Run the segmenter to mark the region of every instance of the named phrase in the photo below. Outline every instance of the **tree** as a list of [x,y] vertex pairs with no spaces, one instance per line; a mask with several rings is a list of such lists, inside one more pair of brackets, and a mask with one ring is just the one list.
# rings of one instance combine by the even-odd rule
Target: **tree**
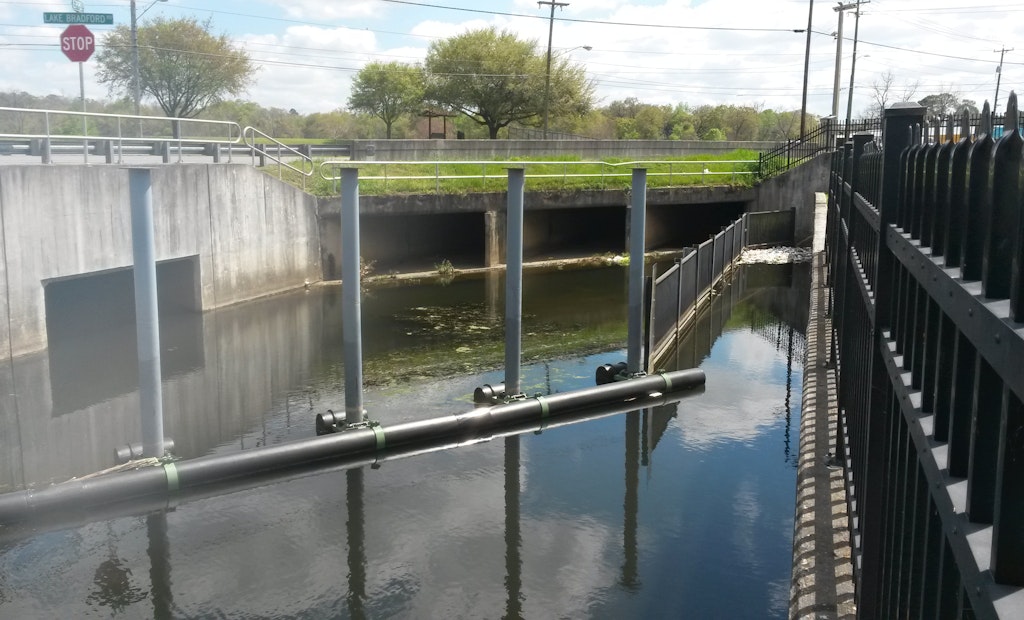
[[976,104],[973,100],[961,99],[960,94],[955,92],[945,92],[937,94],[929,95],[924,97],[917,102],[927,108],[927,114],[929,118],[942,117],[947,117],[960,111],[965,107],[973,114],[977,114],[978,110]]
[[424,86],[421,68],[399,62],[372,62],[363,67],[354,78],[348,104],[351,109],[368,113],[379,118],[385,123],[387,139],[392,138],[392,125],[401,115],[417,112],[416,108],[423,103]]
[[[256,68],[244,50],[233,47],[226,35],[215,36],[210,33],[211,21],[200,22],[194,18],[170,19],[160,17],[137,29],[140,87],[141,92],[154,98],[168,117],[193,117],[228,94],[237,95],[244,91]],[[101,83],[107,84],[111,94],[132,97],[134,93],[133,51],[130,28],[121,24],[108,36],[97,58],[98,63],[97,76]]]
[[890,103],[911,101],[919,87],[919,82],[904,82],[901,92],[896,93],[895,84],[895,76],[891,69],[880,75],[871,85],[874,104],[868,111],[869,116],[881,118]]
[[492,27],[468,32],[430,44],[425,63],[427,99],[442,107],[460,112],[477,123],[487,126],[490,139],[497,138],[499,130],[514,122],[535,121],[541,117],[547,102],[549,116],[585,114],[592,106],[594,85],[586,78],[584,70],[567,59],[553,58],[551,65],[549,95],[545,103],[546,57],[536,52],[537,42],[523,40],[504,30],[500,31]]

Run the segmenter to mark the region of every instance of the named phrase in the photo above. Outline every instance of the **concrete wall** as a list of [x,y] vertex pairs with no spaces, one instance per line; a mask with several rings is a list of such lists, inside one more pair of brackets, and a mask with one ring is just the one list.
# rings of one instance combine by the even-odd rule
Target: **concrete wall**
[[805,246],[810,244],[813,233],[815,198],[815,192],[827,192],[831,161],[831,153],[822,153],[811,160],[775,177],[762,182],[757,189],[756,211],[770,211],[792,209],[797,211],[795,226],[794,240],[797,245]]
[[[199,295],[206,310],[301,286],[306,279],[320,279],[319,239],[315,198],[245,165],[186,165],[153,167],[154,230],[158,261],[197,256],[200,267]],[[0,351],[17,356],[46,347],[44,287],[50,281],[132,266],[130,207],[127,168],[109,166],[0,166],[0,249],[2,258],[4,320],[0,325]]]
[[446,160],[486,160],[501,158],[575,155],[584,160],[590,160],[610,157],[633,158],[649,158],[705,154],[715,155],[743,148],[756,151],[770,150],[779,144],[774,142],[735,141],[623,140],[419,140],[352,140],[352,160],[397,161]]

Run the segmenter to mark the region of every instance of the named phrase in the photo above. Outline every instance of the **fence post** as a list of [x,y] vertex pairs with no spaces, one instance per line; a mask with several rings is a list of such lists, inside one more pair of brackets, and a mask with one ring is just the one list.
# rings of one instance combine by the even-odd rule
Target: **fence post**
[[883,617],[879,606],[882,600],[883,578],[883,496],[887,474],[885,460],[886,434],[886,419],[889,408],[886,400],[888,376],[881,363],[882,332],[891,326],[892,277],[896,261],[887,245],[887,234],[899,208],[900,186],[904,171],[900,169],[901,155],[910,144],[915,125],[923,124],[926,108],[911,102],[899,102],[885,110],[883,130],[883,153],[881,195],[879,202],[880,226],[875,277],[876,292],[873,313],[869,310],[869,319],[872,325],[869,372],[865,378],[872,381],[865,434],[867,438],[864,484],[860,491],[862,547],[862,572],[857,604],[858,610],[866,618]]
[[524,200],[525,170],[521,168],[509,168],[507,172],[508,176],[507,202],[506,251],[505,366],[505,389],[507,394],[514,395],[521,393],[520,367],[521,363],[523,243],[524,227]]

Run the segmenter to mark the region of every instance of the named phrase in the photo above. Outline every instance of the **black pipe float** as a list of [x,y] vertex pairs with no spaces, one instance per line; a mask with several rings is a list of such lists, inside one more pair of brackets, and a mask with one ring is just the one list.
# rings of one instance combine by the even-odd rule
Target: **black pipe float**
[[[408,458],[531,432],[539,434],[544,431],[629,412],[680,402],[683,398],[703,393],[703,385],[687,390],[670,393],[642,395],[625,403],[618,402],[574,411],[554,418],[514,425],[494,433],[455,440],[449,439],[430,440],[369,454],[340,456],[329,460],[283,469],[256,472],[243,478],[238,477],[183,489],[172,495],[165,493],[155,493],[127,499],[119,498],[107,503],[88,507],[64,506],[59,510],[40,511],[37,507],[32,514],[10,524],[0,521],[0,544],[5,544],[44,532],[75,527],[102,520],[142,515],[175,508],[186,503],[274,484],[281,484],[311,476],[328,474],[366,466],[376,467],[393,460]],[[160,473],[160,468],[149,468]]]
[[629,402],[656,394],[669,395],[703,386],[706,375],[699,368],[644,376],[611,384],[545,396],[539,396],[436,418],[400,423],[387,427],[370,425],[348,428],[328,435],[228,454],[213,455],[134,470],[69,481],[39,490],[26,490],[0,495],[0,525],[9,525],[52,511],[81,510],[130,499],[172,494],[225,481],[312,466],[328,461],[377,453],[382,454],[391,449],[447,440],[463,440],[484,435],[490,430],[546,421],[551,417],[574,413],[601,406],[630,410],[647,406]]

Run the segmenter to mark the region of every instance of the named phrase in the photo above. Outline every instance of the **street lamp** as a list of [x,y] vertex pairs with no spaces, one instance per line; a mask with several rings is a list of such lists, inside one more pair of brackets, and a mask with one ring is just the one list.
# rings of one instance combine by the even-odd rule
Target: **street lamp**
[[136,116],[140,115],[141,86],[140,75],[140,64],[138,42],[137,23],[139,18],[143,15],[158,2],[165,2],[168,0],[155,0],[151,3],[137,15],[136,12],[136,4],[135,0],[130,0],[130,31],[133,59],[133,79],[134,113]]

